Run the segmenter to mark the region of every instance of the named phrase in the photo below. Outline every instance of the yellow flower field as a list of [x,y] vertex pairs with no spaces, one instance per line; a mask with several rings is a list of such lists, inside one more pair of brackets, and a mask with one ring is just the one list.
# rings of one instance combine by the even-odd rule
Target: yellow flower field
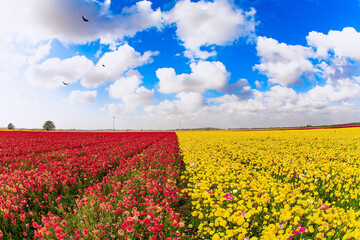
[[177,132],[181,152],[187,169],[184,176],[187,186],[183,190],[190,197],[192,205],[192,227],[197,229],[197,237],[207,239],[355,239],[360,239],[360,200],[359,196],[360,180],[360,128],[345,128],[341,129],[292,130],[272,131],[188,131]]

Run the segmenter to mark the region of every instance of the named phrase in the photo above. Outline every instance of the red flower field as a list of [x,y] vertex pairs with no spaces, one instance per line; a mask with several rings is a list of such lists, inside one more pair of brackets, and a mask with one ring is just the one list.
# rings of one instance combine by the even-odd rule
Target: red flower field
[[178,144],[175,132],[140,132],[135,133],[85,132],[57,132],[1,131],[0,136],[0,239],[133,239],[137,238],[156,239],[180,239],[184,220],[174,208],[182,197],[179,180],[182,163],[178,155]]

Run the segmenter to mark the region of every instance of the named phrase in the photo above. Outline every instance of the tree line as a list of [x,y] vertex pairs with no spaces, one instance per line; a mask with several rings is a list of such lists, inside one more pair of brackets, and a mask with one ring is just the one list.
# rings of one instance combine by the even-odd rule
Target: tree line
[[[55,130],[56,128],[55,124],[53,124],[55,123],[49,120],[48,120],[43,124],[42,129],[48,131]],[[15,125],[13,123],[9,123],[7,127],[7,129],[11,130],[15,129]]]

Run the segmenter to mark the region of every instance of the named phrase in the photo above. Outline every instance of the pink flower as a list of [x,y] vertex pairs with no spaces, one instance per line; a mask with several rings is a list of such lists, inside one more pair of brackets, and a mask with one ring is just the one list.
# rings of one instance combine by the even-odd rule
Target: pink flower
[[325,210],[324,211],[325,213],[327,209],[330,209],[328,208],[330,207],[324,204],[322,204],[320,208]]
[[245,216],[246,212],[244,211],[240,213],[239,216]]
[[294,235],[298,234],[300,233],[296,230],[293,230],[292,233]]
[[300,234],[305,232],[306,228],[305,227],[301,227],[299,230],[299,232]]
[[278,229],[282,230],[280,229],[283,229],[284,226],[283,225],[279,225],[278,228]]
[[226,200],[233,201],[233,198],[231,194],[227,193],[224,195],[224,196]]

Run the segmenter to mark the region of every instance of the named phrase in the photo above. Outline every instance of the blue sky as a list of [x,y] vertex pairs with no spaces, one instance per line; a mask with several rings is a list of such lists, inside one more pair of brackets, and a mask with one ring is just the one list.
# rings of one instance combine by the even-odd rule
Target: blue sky
[[[169,1],[131,0],[122,1],[70,0],[33,0],[15,0],[2,3],[0,15],[0,127],[5,127],[11,122],[18,128],[41,128],[45,120],[52,120],[58,129],[112,129],[115,116],[115,129],[168,129],[183,128],[214,127],[225,128],[295,126],[360,122],[360,78],[359,73],[360,51],[360,3],[356,0],[339,1],[311,0],[217,0],[207,1],[173,0]],[[82,16],[90,21],[84,22]]]

